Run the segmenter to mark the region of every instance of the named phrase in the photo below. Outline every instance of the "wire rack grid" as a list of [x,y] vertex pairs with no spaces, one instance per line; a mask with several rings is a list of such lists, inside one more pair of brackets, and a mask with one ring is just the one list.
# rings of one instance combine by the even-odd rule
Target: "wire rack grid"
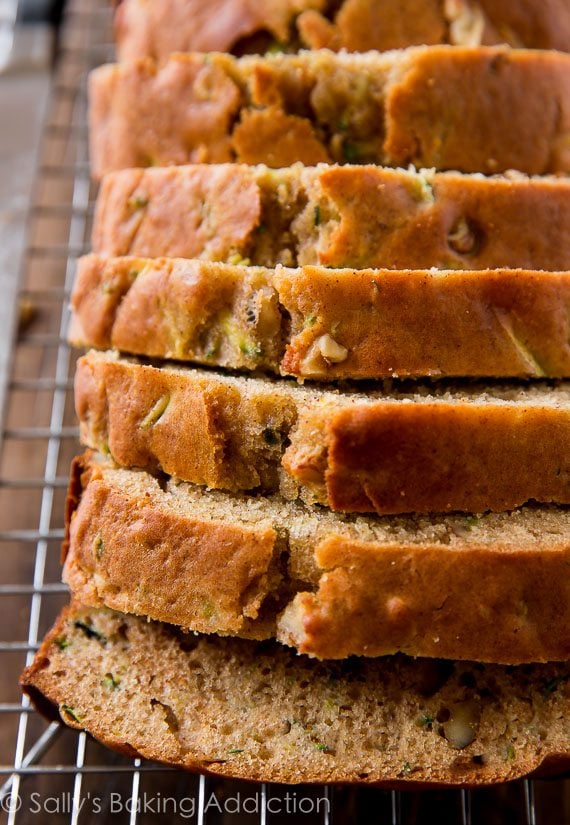
[[135,825],[181,822],[275,825],[290,821],[328,825],[349,822],[383,825],[466,825],[504,823],[535,825],[570,825],[570,782],[521,782],[495,789],[471,791],[388,792],[375,789],[265,786],[200,777],[115,755],[85,735],[45,722],[19,693],[18,674],[32,660],[40,640],[67,599],[67,590],[60,582],[59,547],[63,534],[63,509],[69,464],[78,447],[72,396],[72,379],[75,357],[66,344],[69,298],[77,257],[88,250],[95,193],[88,169],[86,79],[90,69],[114,57],[111,39],[112,10],[108,0],[71,0],[66,13],[60,52],[41,149],[27,229],[28,239],[19,290],[20,326],[11,357],[10,381],[2,421],[0,468],[0,778],[0,821],[12,825],[44,821],[48,817],[54,825],[108,822]]

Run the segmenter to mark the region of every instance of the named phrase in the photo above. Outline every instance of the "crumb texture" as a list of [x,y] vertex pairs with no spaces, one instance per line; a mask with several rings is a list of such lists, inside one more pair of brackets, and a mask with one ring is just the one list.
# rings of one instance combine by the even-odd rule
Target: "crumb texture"
[[23,677],[24,689],[37,699],[42,694],[56,707],[65,723],[88,731],[104,743],[119,750],[178,766],[257,781],[324,782],[462,784],[480,785],[513,779],[534,771],[565,767],[569,758],[567,722],[570,684],[567,665],[555,664],[518,668],[408,659],[404,657],[322,664],[299,657],[270,643],[187,636],[161,625],[103,610],[90,610],[74,605],[62,615]]

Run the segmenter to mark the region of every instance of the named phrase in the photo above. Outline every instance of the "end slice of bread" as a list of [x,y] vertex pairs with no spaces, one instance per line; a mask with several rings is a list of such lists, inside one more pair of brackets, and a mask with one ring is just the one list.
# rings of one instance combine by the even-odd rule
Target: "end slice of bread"
[[78,730],[86,730],[105,744],[132,757],[140,756],[183,768],[256,781],[372,783],[394,787],[415,783],[425,785],[482,785],[514,779],[530,773],[560,771],[570,763],[570,741],[567,721],[570,710],[570,685],[568,663],[509,668],[392,657],[323,664],[300,657],[274,644],[181,634],[173,628],[105,610],[87,609],[75,604],[63,612],[22,678],[22,686],[40,708]]

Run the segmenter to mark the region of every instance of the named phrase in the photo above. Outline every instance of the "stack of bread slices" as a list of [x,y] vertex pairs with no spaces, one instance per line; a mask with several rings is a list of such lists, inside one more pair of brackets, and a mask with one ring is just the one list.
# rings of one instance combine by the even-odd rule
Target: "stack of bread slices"
[[[570,97],[570,14],[567,3],[476,2],[366,2],[287,2],[222,2],[213,18],[201,0],[123,0],[116,15],[121,63],[94,70],[90,82],[91,170],[100,183],[90,254],[79,262],[73,298],[72,344],[92,348],[78,360],[75,393],[85,453],[73,463],[63,569],[73,597],[23,678],[23,687],[42,707],[55,706],[64,721],[127,753],[233,777],[288,782],[486,784],[570,765]],[[228,53],[268,47],[268,31],[283,51],[237,57]],[[300,43],[339,50],[294,51]],[[172,54],[175,49],[220,50]]]

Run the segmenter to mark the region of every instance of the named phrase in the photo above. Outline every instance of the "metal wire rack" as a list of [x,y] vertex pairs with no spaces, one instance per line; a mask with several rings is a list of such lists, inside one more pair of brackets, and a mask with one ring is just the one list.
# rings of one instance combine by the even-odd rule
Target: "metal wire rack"
[[523,782],[488,790],[464,791],[388,792],[372,789],[265,786],[199,777],[115,755],[85,735],[45,722],[19,693],[18,674],[32,659],[40,640],[67,599],[66,587],[60,583],[59,547],[63,534],[63,508],[69,463],[78,448],[71,390],[75,356],[65,343],[69,297],[77,256],[88,250],[95,189],[89,178],[86,117],[86,77],[91,68],[113,57],[111,38],[112,9],[108,0],[71,0],[66,15],[48,117],[45,125],[27,231],[28,241],[20,282],[20,329],[11,356],[10,380],[2,422],[0,469],[0,778],[0,822],[22,825],[48,819],[54,823],[153,823],[259,823],[302,822],[328,825],[349,822],[400,825],[524,823],[528,825],[570,825],[570,781]]

